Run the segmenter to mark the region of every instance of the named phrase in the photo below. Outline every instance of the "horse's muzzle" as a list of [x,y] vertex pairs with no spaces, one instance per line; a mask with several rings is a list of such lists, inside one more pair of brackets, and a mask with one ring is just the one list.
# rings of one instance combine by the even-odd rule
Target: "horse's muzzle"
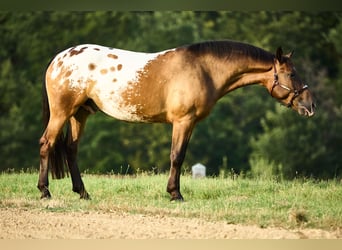
[[298,113],[301,115],[309,117],[313,116],[315,113],[315,109],[316,107],[315,103],[312,103],[308,105],[300,104],[298,106]]

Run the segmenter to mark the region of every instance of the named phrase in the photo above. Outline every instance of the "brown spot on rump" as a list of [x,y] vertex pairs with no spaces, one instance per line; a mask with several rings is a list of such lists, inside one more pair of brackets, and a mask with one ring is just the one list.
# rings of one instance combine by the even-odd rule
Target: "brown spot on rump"
[[122,69],[123,65],[122,64],[118,64],[117,67],[118,71],[120,71]]
[[66,72],[65,77],[69,77],[72,73],[72,71],[70,70]]
[[94,50],[99,51],[101,50],[98,48],[93,48]]
[[76,46],[71,47],[68,51],[69,52],[70,52],[75,49]]
[[108,70],[106,69],[101,69],[100,72],[102,74],[107,74],[108,72]]
[[96,67],[97,66],[93,63],[90,63],[88,66],[89,70],[94,70]]
[[69,51],[70,57],[75,56],[73,55],[77,55],[81,53],[87,48],[89,47],[83,47],[79,50],[76,50],[75,47],[71,48]]
[[59,61],[57,64],[57,67],[61,67],[63,65],[63,61]]
[[115,78],[111,81],[116,82],[117,82],[117,79]]
[[113,65],[111,68],[110,66],[110,71],[115,71],[115,67]]
[[114,54],[108,54],[107,57],[114,59],[118,59],[118,56]]

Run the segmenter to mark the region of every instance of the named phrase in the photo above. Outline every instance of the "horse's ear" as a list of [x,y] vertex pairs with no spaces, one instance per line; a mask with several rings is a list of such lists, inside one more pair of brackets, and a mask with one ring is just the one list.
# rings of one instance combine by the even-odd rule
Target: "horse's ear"
[[286,55],[286,57],[291,58],[293,56],[294,52],[294,50],[291,51],[291,52]]
[[281,47],[278,47],[276,53],[276,58],[281,64],[283,60],[282,58],[283,56],[283,51]]

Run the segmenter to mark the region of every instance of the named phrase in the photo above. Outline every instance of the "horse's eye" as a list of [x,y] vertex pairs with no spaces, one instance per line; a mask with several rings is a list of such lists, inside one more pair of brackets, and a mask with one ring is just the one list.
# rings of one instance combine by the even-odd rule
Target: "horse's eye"
[[290,78],[294,78],[295,77],[295,73],[291,72],[293,73],[289,73],[288,75]]

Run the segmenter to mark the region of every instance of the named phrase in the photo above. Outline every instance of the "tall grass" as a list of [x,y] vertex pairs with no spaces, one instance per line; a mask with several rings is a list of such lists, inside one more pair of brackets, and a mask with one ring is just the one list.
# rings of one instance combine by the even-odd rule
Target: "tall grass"
[[150,175],[142,173],[135,177],[111,175],[104,176],[84,175],[83,180],[92,199],[88,201],[80,200],[79,195],[71,192],[71,178],[50,181],[50,189],[53,198],[49,200],[39,200],[40,195],[36,186],[38,173],[21,173],[19,174],[0,174],[0,209],[10,207],[17,207],[29,209],[43,210],[49,212],[93,211],[110,212],[116,211],[130,213],[195,218],[200,218],[211,221],[224,221],[228,223],[256,225],[263,227],[273,226],[287,228],[305,228],[340,229],[342,224],[342,184],[336,180],[326,181],[316,181],[311,179],[288,181],[280,181],[272,179],[244,179],[218,178],[193,179],[188,175],[182,176],[181,181],[182,193],[186,200],[182,203],[169,203],[169,196],[166,192],[167,175]]

